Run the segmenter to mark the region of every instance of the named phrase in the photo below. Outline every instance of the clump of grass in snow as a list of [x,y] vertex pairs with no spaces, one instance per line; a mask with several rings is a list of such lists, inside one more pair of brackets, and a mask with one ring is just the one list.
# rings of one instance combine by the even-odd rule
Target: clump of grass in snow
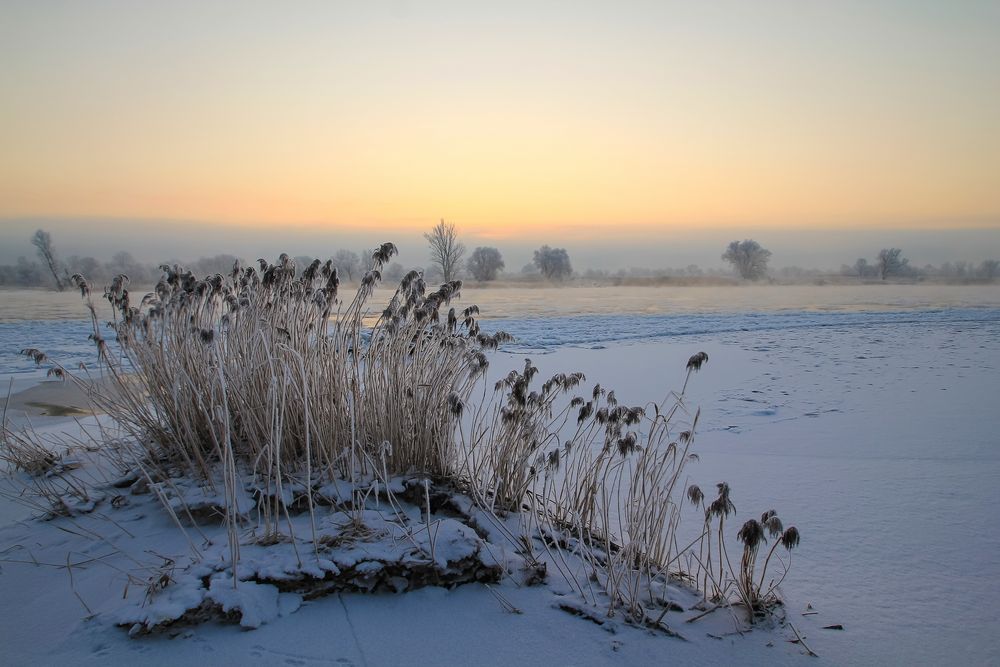
[[[368,302],[396,248],[388,242],[375,250],[355,295],[342,299],[336,266],[317,260],[300,271],[288,256],[200,279],[179,267],[163,265],[163,279],[135,305],[126,275],[117,276],[104,292],[116,315],[110,327],[119,345],[112,352],[99,326],[89,283],[80,275],[72,277],[90,310],[104,385],[86,385],[94,402],[117,421],[134,439],[133,462],[174,514],[192,511],[167,498],[176,471],[204,486],[205,495],[217,494],[229,533],[231,563],[240,561],[238,527],[246,520],[246,490],[253,487],[262,544],[276,544],[293,537],[291,515],[306,506],[312,518],[320,486],[338,479],[351,481],[350,514],[361,531],[367,501],[399,474],[426,474],[464,489],[500,528],[504,514],[522,512],[522,534],[508,536],[533,561],[544,556],[584,600],[647,626],[661,626],[655,585],[679,574],[681,557],[698,545],[698,573],[703,589],[719,602],[727,597],[724,521],[735,509],[725,483],[707,508],[700,488],[681,482],[696,436],[698,411],[691,416],[683,400],[688,381],[709,359],[704,352],[690,357],[682,391],[645,405],[625,406],[599,384],[582,396],[575,393],[585,380],[583,373],[558,374],[542,383],[532,362],[500,379],[482,400],[470,400],[488,365],[487,354],[512,338],[503,333],[481,333],[477,307],[451,308],[463,285],[454,280],[431,292],[418,272],[406,273],[384,309],[372,318]],[[753,583],[756,557],[765,529],[773,533],[781,524],[774,515],[746,523],[738,536],[746,547],[739,572],[729,571],[740,598],[753,610],[774,590],[762,591],[768,565],[779,543],[791,550],[799,536],[793,527],[784,532],[767,557],[758,583]],[[706,512],[702,538],[682,548],[676,538],[684,494]],[[8,437],[6,451],[37,458],[28,445]],[[433,536],[428,498],[426,537]]]
[[[746,520],[735,537],[744,546],[738,569],[733,567],[726,548],[724,525],[726,518],[737,509],[730,498],[730,486],[724,482],[717,485],[718,495],[706,508],[703,493],[697,485],[688,486],[687,496],[690,503],[704,512],[704,529],[698,540],[695,577],[699,581],[706,598],[711,590],[712,600],[720,606],[730,603],[731,597],[730,591],[734,591],[735,600],[745,608],[750,622],[780,602],[775,591],[788,571],[789,563],[782,563],[784,569],[777,581],[766,579],[768,566],[778,547],[782,546],[789,552],[799,544],[800,535],[796,527],[785,528],[774,509],[763,512],[759,521],[755,519]],[[775,539],[757,578],[756,567],[759,548],[766,543],[768,538]],[[713,531],[716,537],[715,554],[719,563],[713,567]],[[717,529],[712,526],[717,522]]]
[[[781,521],[774,510],[769,510],[762,514],[760,521],[753,519],[746,521],[737,535],[737,539],[744,545],[737,582],[737,590],[741,601],[753,615],[765,611],[769,603],[773,602],[773,591],[777,584],[773,582],[765,590],[767,567],[778,546],[782,546],[789,552],[799,544],[799,532],[794,526],[784,530]],[[759,549],[766,541],[768,536],[776,541],[768,553],[758,581],[756,575],[756,562]]]
[[[4,461],[14,469],[23,471],[33,476],[38,476],[50,472],[57,464],[60,458],[34,434],[29,431],[15,432],[8,431],[5,426],[0,434],[0,461]],[[0,419],[0,424],[6,424],[6,402],[3,415]],[[7,401],[9,403],[9,391]]]
[[[478,411],[473,422],[469,456],[469,482],[479,502],[494,511],[514,511],[528,507],[531,529],[538,534],[549,561],[582,598],[593,604],[606,604],[610,615],[621,609],[632,622],[657,626],[662,615],[649,612],[656,605],[650,584],[676,574],[681,550],[675,540],[680,519],[678,495],[685,466],[696,457],[691,452],[698,420],[697,411],[682,431],[677,422],[679,414],[686,413],[683,394],[670,394],[660,402],[639,406],[621,405],[613,392],[596,385],[588,394],[569,397],[585,378],[580,374],[558,374],[542,384],[536,381],[538,369],[527,359],[523,371],[513,372],[496,383],[493,401]],[[708,357],[697,354],[698,362],[688,365],[688,378]],[[582,568],[574,565],[579,559],[585,564]],[[522,543],[530,544],[530,533]]]
[[[393,244],[383,244],[373,254],[371,266],[353,299],[340,301],[338,272],[331,262],[316,261],[300,272],[285,254],[274,265],[261,261],[259,268],[235,266],[229,276],[217,275],[199,279],[177,267],[164,267],[164,277],[137,307],[128,291],[128,277],[118,276],[105,293],[117,316],[112,326],[122,357],[109,359],[101,331],[95,326],[94,337],[118,392],[94,396],[99,404],[149,446],[148,459],[181,464],[191,473],[209,479],[216,463],[230,461],[276,482],[285,474],[352,474],[368,471],[382,442],[390,441],[389,471],[448,475],[453,467],[455,405],[465,403],[476,379],[488,367],[482,349],[493,341],[474,334],[475,318],[447,326],[441,323],[439,311],[458,295],[462,284],[455,280],[428,294],[423,279],[413,271],[405,277],[389,305],[372,329],[364,325],[369,297],[380,280],[382,265],[397,252]],[[75,277],[89,303],[89,290],[80,276]]]

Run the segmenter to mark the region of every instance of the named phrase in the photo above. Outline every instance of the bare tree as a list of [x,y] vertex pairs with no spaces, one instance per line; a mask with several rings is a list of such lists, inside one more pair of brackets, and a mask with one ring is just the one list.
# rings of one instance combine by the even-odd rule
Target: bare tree
[[430,258],[432,263],[440,268],[446,283],[454,279],[465,251],[465,245],[457,241],[457,234],[453,223],[447,223],[442,219],[430,232],[423,235],[430,245]]
[[406,272],[406,268],[400,262],[392,262],[386,266],[382,273],[383,280],[388,284],[397,283],[401,281]]
[[859,258],[855,263],[854,267],[853,267],[859,278],[865,278],[872,274],[873,268],[868,263],[867,259],[863,258]]
[[41,284],[43,280],[43,275],[38,264],[29,260],[23,256],[19,256],[17,260],[17,264],[14,269],[15,283],[20,286],[33,286]]
[[89,256],[80,257],[76,256],[70,256],[65,263],[70,274],[79,273],[90,281],[99,281],[104,278],[101,265],[96,258]]
[[572,276],[572,269],[568,255],[565,249],[561,248],[551,248],[549,245],[545,245],[534,251],[533,262],[534,264],[546,279],[554,281],[561,281]]
[[882,281],[888,277],[904,273],[908,267],[908,260],[901,257],[901,249],[897,248],[884,248],[879,251],[876,262],[879,276]]
[[741,241],[734,241],[730,243],[726,251],[722,256],[722,259],[732,264],[743,279],[756,280],[765,276],[767,271],[767,264],[772,253],[762,247],[755,240],[748,240]]
[[297,271],[301,271],[310,266],[315,257],[307,255],[298,255],[293,258]]
[[356,274],[359,274],[362,269],[362,261],[356,252],[343,249],[337,251],[332,258],[333,265],[337,268],[340,273],[346,276],[347,280],[353,282]]
[[528,277],[535,277],[540,275],[540,271],[537,265],[533,261],[526,264],[522,267],[520,271],[521,275]]
[[966,280],[972,270],[971,263],[964,261],[957,261],[953,262],[949,261],[942,264],[939,270],[940,275],[951,280]]
[[[219,254],[209,257],[203,257],[187,264],[187,268],[191,270],[196,276],[210,276],[214,274],[220,274],[225,275],[231,272],[235,263],[239,261],[239,258],[231,254]],[[300,269],[307,266],[312,258],[301,257],[297,257],[296,262]],[[148,269],[144,269],[143,273],[148,273]],[[86,273],[82,275],[89,277]]]
[[59,265],[52,242],[50,234],[40,229],[35,232],[31,242],[36,247],[38,254],[51,273],[55,281],[56,286],[59,291],[63,291],[65,287],[59,274]]
[[496,279],[498,272],[506,268],[500,252],[497,248],[491,247],[477,247],[472,253],[467,263],[468,269],[475,279],[479,281],[491,281]]
[[438,265],[432,263],[423,269],[423,275],[424,279],[427,284],[440,284],[443,280],[443,275]]
[[996,260],[984,260],[977,270],[977,274],[982,278],[988,281],[993,281],[1000,271],[1000,261]]
[[152,268],[148,265],[141,263],[128,251],[119,251],[114,254],[109,262],[105,264],[105,270],[107,274],[113,276],[119,274],[124,274],[134,283],[142,284],[153,277]]

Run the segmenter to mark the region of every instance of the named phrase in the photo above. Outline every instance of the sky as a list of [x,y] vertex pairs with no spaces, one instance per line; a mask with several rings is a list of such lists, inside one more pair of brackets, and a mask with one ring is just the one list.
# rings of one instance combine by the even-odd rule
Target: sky
[[174,248],[204,255],[275,244],[360,247],[391,237],[418,251],[421,233],[441,218],[455,223],[468,244],[528,249],[541,243],[568,247],[581,256],[622,248],[612,265],[649,257],[677,266],[718,256],[724,239],[751,238],[792,248],[786,264],[825,259],[815,245],[849,254],[864,243],[922,242],[949,260],[1000,254],[1000,3],[994,2],[411,2],[4,2],[0,4],[0,243],[0,262],[31,251],[24,229],[49,228],[66,253],[93,246],[128,249],[140,257]]

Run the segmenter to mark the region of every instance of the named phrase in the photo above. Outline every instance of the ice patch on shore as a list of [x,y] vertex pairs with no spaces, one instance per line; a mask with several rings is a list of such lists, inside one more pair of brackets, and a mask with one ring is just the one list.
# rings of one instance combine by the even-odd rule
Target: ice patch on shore
[[504,350],[541,353],[565,346],[600,349],[607,343],[632,343],[706,334],[715,335],[738,332],[754,332],[816,328],[853,328],[886,325],[930,325],[946,323],[1000,324],[1000,309],[991,308],[885,311],[849,311],[827,312],[801,311],[779,312],[747,312],[724,314],[645,315],[637,314],[571,316],[539,318],[482,318],[481,325],[485,332],[503,330],[515,336],[515,343],[504,346]]

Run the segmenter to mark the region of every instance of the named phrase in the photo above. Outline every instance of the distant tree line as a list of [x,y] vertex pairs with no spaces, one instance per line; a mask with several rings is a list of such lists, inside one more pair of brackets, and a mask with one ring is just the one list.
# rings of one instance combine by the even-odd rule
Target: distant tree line
[[991,282],[1000,277],[1000,261],[993,259],[984,260],[978,264],[965,261],[953,262],[946,262],[938,266],[928,264],[920,268],[911,265],[908,259],[904,257],[900,248],[882,248],[871,262],[865,258],[859,258],[851,265],[843,264],[840,271],[842,275],[872,280],[903,279],[924,279],[929,278],[952,282],[976,281],[981,282]]
[[[56,251],[51,235],[39,229],[31,238],[37,258],[22,256],[13,265],[0,265],[0,286],[65,288],[71,275],[80,273],[96,284],[109,281],[118,274],[127,274],[134,284],[154,284],[162,274],[161,266],[138,261],[127,251],[118,251],[107,262],[88,256],[71,255],[63,259]],[[506,268],[501,250],[488,246],[475,247],[466,259],[466,246],[460,242],[455,225],[442,220],[425,236],[430,250],[430,262],[425,268],[393,262],[382,268],[382,280],[388,284],[398,282],[411,268],[421,271],[429,284],[460,278],[470,278],[483,283],[497,280]],[[565,282],[575,277],[593,281],[619,283],[632,280],[643,283],[674,279],[731,280],[730,273],[714,268],[704,269],[694,264],[681,268],[655,268],[635,267],[615,270],[589,269],[581,273],[574,272],[567,249],[544,245],[534,251],[532,260],[519,271],[508,275],[507,280]],[[938,266],[913,267],[900,248],[882,248],[873,259],[860,258],[852,265],[842,264],[839,275],[867,280],[938,280],[948,282],[990,282],[1000,277],[1000,261],[990,259],[976,264],[966,261],[946,262]],[[722,256],[738,277],[747,280],[771,279],[786,282],[824,282],[834,273],[792,266],[771,271],[768,266],[772,253],[752,239],[730,242]],[[332,260],[345,282],[358,282],[371,267],[372,250],[339,249],[332,254]],[[172,259],[162,263],[183,266],[198,275],[227,274],[238,258],[230,254],[221,254],[186,262]],[[299,267],[309,266],[314,257],[302,255],[294,258]]]
[[[143,285],[153,284],[160,278],[162,271],[159,266],[138,261],[129,252],[119,251],[114,254],[110,260],[100,261],[94,257],[73,255],[59,261],[56,272],[52,272],[45,262],[40,262],[21,256],[14,265],[0,265],[0,285],[16,287],[54,287],[59,290],[69,283],[69,277],[77,272],[96,284],[109,281],[119,274],[126,274],[134,284]],[[197,275],[209,275],[229,272],[237,258],[227,253],[191,261],[169,260],[166,264],[178,264],[193,271]]]
[[600,281],[620,281],[625,279],[642,280],[652,280],[676,278],[732,278],[732,272],[728,270],[719,268],[704,268],[696,264],[690,264],[683,267],[650,267],[636,266],[611,270],[590,268],[581,272],[579,276],[585,280]]
[[[69,283],[71,275],[79,273],[95,284],[109,282],[117,275],[125,273],[135,285],[152,285],[161,278],[163,265],[179,265],[201,276],[229,273],[239,258],[231,254],[222,254],[190,260],[169,259],[156,264],[141,262],[126,251],[116,252],[110,260],[102,261],[90,256],[71,255],[63,258],[57,253],[51,235],[43,230],[37,230],[30,240],[36,249],[37,259],[20,256],[14,265],[0,265],[0,286],[13,287],[53,287],[62,291]],[[345,282],[357,282],[370,266],[372,252],[364,249],[360,253],[342,249],[333,253],[331,259]],[[406,271],[400,263],[392,263],[383,270],[383,279],[400,280]],[[297,265],[304,268],[312,262],[313,257],[298,255],[295,259]]]

